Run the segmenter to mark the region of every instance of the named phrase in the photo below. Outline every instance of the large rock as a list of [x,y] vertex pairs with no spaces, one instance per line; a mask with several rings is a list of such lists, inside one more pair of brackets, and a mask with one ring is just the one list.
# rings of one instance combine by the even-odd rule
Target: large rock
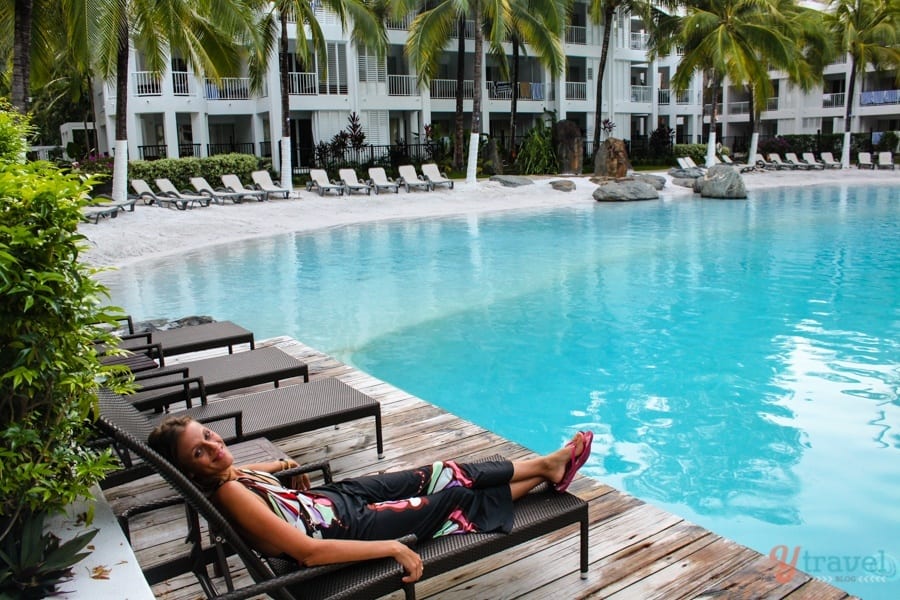
[[634,201],[659,199],[659,194],[651,185],[639,181],[629,180],[623,181],[612,181],[601,183],[593,193],[593,197],[596,201],[601,202]]
[[651,174],[642,173],[640,174],[635,174],[631,177],[636,181],[642,182],[652,186],[655,190],[661,190],[665,187],[666,181],[665,177]]
[[668,174],[674,179],[696,179],[704,176],[704,171],[699,168],[689,168],[685,169],[674,167],[669,169]]
[[568,120],[561,120],[554,124],[552,130],[552,140],[556,149],[561,174],[578,174],[582,173],[583,157],[583,139],[581,130],[576,122]]
[[626,176],[631,166],[628,158],[627,149],[623,140],[615,138],[609,138],[600,144],[596,154],[594,166],[594,177],[602,177],[621,178]]
[[550,185],[554,190],[566,192],[570,192],[575,190],[576,186],[574,182],[570,180],[554,180],[550,182]]
[[704,177],[696,179],[694,185],[694,191],[700,193],[701,197],[728,199],[743,199],[747,198],[746,188],[742,177],[738,171],[727,165],[715,165],[710,167]]
[[530,178],[522,176],[512,175],[493,175],[488,179],[491,181],[497,182],[506,187],[518,187],[526,185],[532,185],[535,183]]

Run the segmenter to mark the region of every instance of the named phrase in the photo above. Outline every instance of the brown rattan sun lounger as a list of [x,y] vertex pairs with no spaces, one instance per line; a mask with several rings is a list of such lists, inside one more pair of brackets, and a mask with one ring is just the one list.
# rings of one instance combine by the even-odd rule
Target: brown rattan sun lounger
[[254,337],[252,332],[229,321],[219,321],[165,330],[140,333],[133,333],[123,337],[120,347],[127,349],[143,346],[149,344],[160,344],[165,355],[170,356],[228,346],[230,355],[235,345],[248,343],[251,350],[255,348]]
[[[368,417],[375,417],[376,448],[379,459],[384,457],[381,418],[381,408],[379,402],[335,378],[325,378],[301,384],[286,386],[251,394],[229,397],[211,402],[201,397],[201,405],[179,412],[202,422],[219,421],[208,426],[227,439],[252,439],[258,437],[276,439]],[[241,415],[240,419],[229,417],[237,413]],[[162,415],[154,420],[162,420]]]
[[[225,600],[237,600],[268,594],[274,598],[289,600],[297,598],[375,598],[403,588],[408,599],[416,597],[414,584],[402,584],[402,568],[393,560],[375,560],[345,565],[305,568],[291,561],[275,559],[262,560],[244,541],[206,497],[179,471],[140,440],[136,439],[101,417],[99,424],[103,432],[112,438],[118,445],[139,456],[150,465],[182,495],[187,506],[205,519],[225,550],[238,554],[250,574],[257,583],[219,596],[207,572],[207,564],[216,559],[212,549],[202,549],[199,534],[188,538],[194,547],[190,554],[197,558],[191,568],[207,595]],[[580,569],[583,578],[588,574],[588,504],[570,493],[555,493],[548,488],[528,495],[515,503],[513,532],[509,534],[476,534],[454,535],[423,541],[415,549],[423,557],[425,577],[437,576],[451,569],[491,555],[540,536],[556,532],[563,526],[580,524]],[[275,574],[283,569],[290,569],[285,574]]]
[[[139,390],[128,398],[141,410],[168,402],[176,402],[192,397],[239,389],[265,383],[273,383],[277,388],[281,380],[296,377],[303,377],[305,382],[309,380],[308,365],[275,347],[267,347],[248,351],[181,363],[134,374]],[[173,383],[184,384],[173,388]]]

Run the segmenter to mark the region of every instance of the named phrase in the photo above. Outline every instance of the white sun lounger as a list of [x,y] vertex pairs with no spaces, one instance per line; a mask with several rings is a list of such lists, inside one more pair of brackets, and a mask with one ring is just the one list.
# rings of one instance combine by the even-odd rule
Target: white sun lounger
[[211,200],[223,205],[226,200],[230,200],[234,203],[240,203],[244,197],[244,194],[240,192],[229,191],[224,188],[213,189],[211,185],[202,177],[191,177],[190,181],[195,190],[202,195],[208,196]]
[[421,188],[427,191],[432,191],[432,186],[428,181],[416,173],[414,165],[403,165],[398,168],[400,178],[398,182],[403,186],[408,194],[412,188]]
[[272,180],[268,171],[261,170],[251,172],[251,178],[258,188],[266,193],[269,198],[275,197],[278,198],[288,198],[290,195],[290,190],[276,185]]
[[195,203],[202,207],[209,206],[211,200],[208,196],[191,194],[186,192],[179,191],[169,179],[165,178],[157,178],[155,181],[157,187],[164,196],[171,198],[175,198],[189,205],[191,209]]
[[263,191],[252,188],[245,187],[237,176],[237,175],[232,174],[221,175],[221,180],[223,184],[228,191],[241,193],[244,197],[254,199],[261,202],[267,198],[267,193]]
[[434,163],[428,163],[421,166],[423,177],[431,184],[432,189],[441,185],[446,186],[450,189],[453,189],[454,183],[451,179],[447,178],[445,173],[440,172],[437,165]]
[[395,193],[399,193],[399,183],[388,177],[387,176],[383,167],[372,167],[367,170],[371,181],[370,182],[376,194],[383,190],[391,191],[392,189]]
[[839,162],[835,161],[832,152],[822,152],[820,155],[823,163],[826,168],[834,168],[841,169],[843,165]]
[[349,195],[355,192],[365,192],[366,195],[370,195],[372,187],[366,183],[360,182],[354,169],[344,168],[339,170],[339,176],[346,193]]
[[338,195],[343,195],[344,191],[344,185],[336,183],[330,181],[324,169],[310,169],[310,181],[306,187],[310,190],[316,190],[320,196],[324,196],[327,192],[334,192]]

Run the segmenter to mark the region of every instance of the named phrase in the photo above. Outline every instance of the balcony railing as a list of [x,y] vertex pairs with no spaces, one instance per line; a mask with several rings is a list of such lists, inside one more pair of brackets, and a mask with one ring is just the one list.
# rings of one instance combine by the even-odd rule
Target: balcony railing
[[646,50],[648,45],[649,39],[649,34],[645,33],[635,32],[630,33],[630,49],[635,50]]
[[860,106],[886,105],[893,104],[900,104],[900,90],[887,90],[865,91],[860,93],[859,100]]
[[386,21],[386,29],[391,30],[405,31],[409,29],[410,25],[417,15],[415,12],[411,12],[399,19],[390,19]]
[[582,26],[567,26],[566,33],[565,42],[571,44],[586,45],[586,34],[587,28]]
[[318,95],[318,77],[316,73],[306,72],[290,72],[288,79],[289,95]]
[[[433,79],[430,83],[430,94],[432,98],[439,99],[454,99],[456,96],[457,83],[456,79]],[[464,80],[463,91],[463,97],[467,99],[473,98],[474,84],[473,80]]]
[[161,80],[158,72],[150,71],[137,71],[132,73],[133,77],[134,88],[137,96],[160,96],[162,92]]
[[251,141],[247,143],[212,143],[207,145],[207,152],[209,156],[233,153],[248,154],[252,155],[254,152],[254,145]]
[[566,100],[586,100],[587,96],[587,82],[566,82]]
[[[467,39],[474,39],[474,21],[470,20],[466,20],[464,27],[464,37]],[[452,30],[452,37],[459,39],[459,26],[457,21]]]
[[250,98],[250,82],[249,78],[221,78],[218,83],[210,79],[206,79],[205,84],[205,92],[207,100],[238,100]]
[[687,105],[692,103],[691,100],[692,93],[691,90],[684,90],[676,94],[676,105]]
[[766,111],[775,111],[779,110],[779,97],[771,97],[767,99],[767,104]]
[[822,99],[822,108],[837,108],[845,106],[845,93],[841,92],[842,93],[831,93],[823,94]]
[[671,90],[667,88],[662,88],[657,91],[657,100],[659,105],[666,105],[670,104],[671,100]]
[[178,147],[179,157],[200,157],[200,144],[186,143],[180,143]]
[[144,145],[138,146],[139,157],[143,160],[155,160],[167,157],[167,146],[164,144],[160,145]]
[[409,75],[388,75],[388,94],[391,96],[419,96],[419,88],[415,76]]
[[259,143],[260,152],[259,156],[264,157],[272,157],[272,141],[264,141]]
[[[543,82],[519,82],[519,88],[517,96],[519,100],[544,100],[548,99],[547,94],[548,89]],[[498,82],[488,81],[487,86],[489,99],[494,100],[512,99],[512,82]]]
[[750,114],[750,101],[741,101],[739,102],[733,102],[729,103],[727,108],[729,115],[735,115]]
[[184,96],[193,95],[190,84],[191,80],[189,73],[185,71],[173,71],[172,73],[173,91],[175,96]]
[[631,102],[640,103],[651,103],[651,86],[631,85]]

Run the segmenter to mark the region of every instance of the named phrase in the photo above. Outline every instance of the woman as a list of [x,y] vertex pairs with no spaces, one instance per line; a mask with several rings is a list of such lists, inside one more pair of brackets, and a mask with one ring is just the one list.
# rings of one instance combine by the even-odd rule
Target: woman
[[464,464],[446,461],[412,470],[351,479],[310,489],[308,477],[295,478],[294,489],[284,488],[272,474],[297,465],[294,461],[284,460],[235,467],[232,456],[220,436],[189,417],[170,417],[154,430],[149,439],[150,445],[208,492],[211,499],[256,550],[272,556],[286,555],[307,566],[391,557],[399,562],[408,573],[402,581],[415,582],[422,576],[423,562],[413,550],[394,539],[412,533],[421,539],[454,533],[499,531],[510,532],[513,520],[512,503],[543,482],[550,482],[560,493],[567,489],[578,469],[588,460],[593,436],[591,432],[579,432],[562,449],[543,457],[515,462],[499,461]]

